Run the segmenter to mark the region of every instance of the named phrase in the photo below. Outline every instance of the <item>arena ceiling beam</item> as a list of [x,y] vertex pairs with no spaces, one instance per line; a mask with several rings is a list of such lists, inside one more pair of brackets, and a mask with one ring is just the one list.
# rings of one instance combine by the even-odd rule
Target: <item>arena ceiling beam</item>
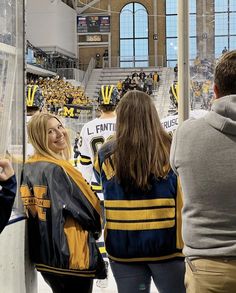
[[85,3],[85,0],[78,0],[78,2],[81,6],[81,4],[85,6],[79,7],[77,7],[77,13],[80,14],[81,14],[89,8],[93,6],[98,2],[100,2],[100,0],[93,0],[88,3]]

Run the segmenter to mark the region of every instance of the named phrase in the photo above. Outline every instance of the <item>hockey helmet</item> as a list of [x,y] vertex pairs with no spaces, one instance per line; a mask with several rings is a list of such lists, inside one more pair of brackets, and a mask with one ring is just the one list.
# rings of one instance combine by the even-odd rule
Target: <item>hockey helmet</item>
[[98,100],[99,105],[104,105],[104,106],[108,105],[112,106],[116,106],[119,100],[119,93],[117,89],[114,85],[102,85],[99,93]]
[[37,85],[27,85],[26,92],[26,101],[27,107],[35,107],[39,109],[41,109],[43,107],[44,103],[44,98],[41,90],[39,86]]

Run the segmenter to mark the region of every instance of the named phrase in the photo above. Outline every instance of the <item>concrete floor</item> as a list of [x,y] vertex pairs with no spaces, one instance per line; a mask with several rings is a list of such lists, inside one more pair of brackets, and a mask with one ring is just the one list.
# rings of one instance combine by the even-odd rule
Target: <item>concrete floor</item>
[[[116,293],[118,292],[116,286],[116,284],[112,275],[112,273],[109,269],[109,273],[108,286],[107,288],[101,288],[97,287],[96,282],[96,280],[95,280],[93,288],[93,293]],[[52,293],[52,291],[48,285],[46,283],[42,277],[40,273],[38,273],[38,293]],[[151,292],[149,293],[158,293],[158,292],[154,285],[152,283]]]

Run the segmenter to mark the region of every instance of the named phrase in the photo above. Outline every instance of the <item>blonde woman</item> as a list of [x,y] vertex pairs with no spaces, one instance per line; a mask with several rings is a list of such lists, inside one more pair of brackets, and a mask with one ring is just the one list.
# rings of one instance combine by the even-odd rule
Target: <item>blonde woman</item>
[[106,222],[104,235],[106,248],[119,293],[149,293],[152,278],[159,293],[184,293],[184,259],[182,254],[181,223],[181,210],[182,204],[180,190],[177,177],[170,168],[169,157],[171,138],[164,130],[159,119],[155,106],[150,97],[146,93],[139,91],[130,91],[124,95],[117,107],[117,115],[116,134],[114,140],[109,141],[100,149],[95,166],[97,176],[102,182],[103,187]]
[[28,124],[28,137],[36,153],[26,162],[22,175],[21,190],[22,199],[28,215],[29,246],[31,259],[35,264],[36,268],[42,275],[52,289],[54,293],[69,292],[92,292],[93,278],[105,278],[104,265],[102,258],[96,246],[95,240],[99,237],[101,230],[100,205],[97,197],[92,191],[87,182],[83,179],[81,175],[69,162],[71,148],[67,131],[66,130],[59,119],[54,115],[46,113],[38,113],[33,115]]

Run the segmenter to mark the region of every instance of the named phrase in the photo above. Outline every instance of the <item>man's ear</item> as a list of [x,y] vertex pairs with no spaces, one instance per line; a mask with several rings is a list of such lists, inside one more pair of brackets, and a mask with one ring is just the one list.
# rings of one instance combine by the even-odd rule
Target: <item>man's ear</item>
[[219,90],[216,84],[215,83],[213,84],[214,98],[213,97],[214,100],[220,98],[219,94]]

